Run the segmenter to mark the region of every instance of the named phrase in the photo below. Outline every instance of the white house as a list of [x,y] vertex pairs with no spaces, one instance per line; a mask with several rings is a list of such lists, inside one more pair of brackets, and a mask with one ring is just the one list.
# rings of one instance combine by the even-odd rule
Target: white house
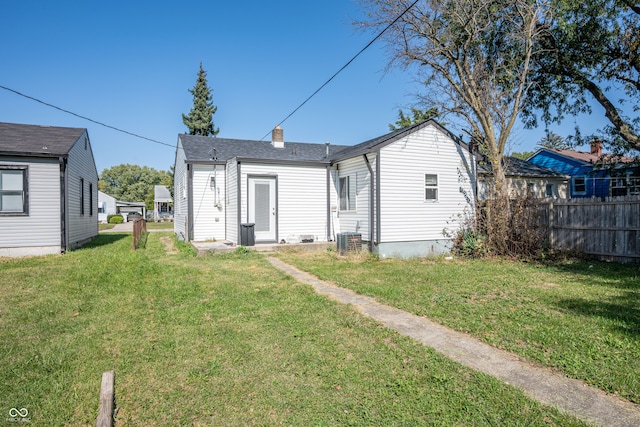
[[[569,184],[570,176],[535,164],[530,162],[513,157],[508,156],[504,158],[506,182],[510,193],[514,197],[518,195],[523,196],[528,195],[535,198],[569,198]],[[488,160],[478,161],[478,200],[484,200],[489,199],[494,185],[491,165]]]
[[87,129],[0,123],[0,255],[13,257],[62,253],[86,243],[98,235],[98,216],[97,207],[98,177]]
[[169,220],[173,220],[173,200],[170,193],[169,189],[165,186],[161,185],[154,185],[154,221]]
[[121,214],[126,222],[128,214],[133,213],[141,215],[144,219],[146,210],[146,206],[145,202],[132,202],[120,201],[109,195],[100,191],[98,193],[98,214],[99,222],[103,223],[107,223],[109,215]]
[[117,200],[113,197],[99,190],[98,195],[98,216],[99,222],[103,223],[107,223],[108,216],[117,214]]
[[428,121],[352,146],[284,142],[282,128],[273,129],[272,142],[237,140],[185,135],[179,135],[176,156],[174,229],[178,237],[188,241],[221,240],[241,245],[244,227],[252,227],[257,242],[333,241],[339,233],[352,232],[360,233],[371,250],[383,256],[421,256],[445,252],[450,248],[451,234],[468,218],[474,214],[476,186],[475,163],[468,147],[435,122]]

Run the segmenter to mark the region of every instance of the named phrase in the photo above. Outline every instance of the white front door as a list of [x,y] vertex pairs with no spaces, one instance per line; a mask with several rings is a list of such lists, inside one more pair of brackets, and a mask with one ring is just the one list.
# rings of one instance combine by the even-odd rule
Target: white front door
[[254,223],[255,241],[276,241],[276,220],[277,216],[276,207],[276,182],[275,177],[250,177],[248,183],[249,183],[248,194],[248,223]]

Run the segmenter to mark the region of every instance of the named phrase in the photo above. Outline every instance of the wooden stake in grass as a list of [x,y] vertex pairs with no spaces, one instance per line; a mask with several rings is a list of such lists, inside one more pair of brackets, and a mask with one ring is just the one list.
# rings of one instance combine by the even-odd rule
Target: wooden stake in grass
[[113,427],[113,421],[115,394],[114,390],[115,376],[115,372],[113,371],[103,372],[100,393],[100,402],[96,426],[99,427]]

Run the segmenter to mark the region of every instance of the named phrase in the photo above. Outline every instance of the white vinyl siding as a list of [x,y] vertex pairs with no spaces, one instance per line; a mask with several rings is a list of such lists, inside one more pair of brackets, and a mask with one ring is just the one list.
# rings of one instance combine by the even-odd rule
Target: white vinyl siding
[[188,217],[187,182],[187,165],[185,162],[185,153],[179,138],[176,153],[176,158],[174,172],[174,193],[175,197],[174,206],[174,231],[180,240],[187,240],[187,221]]
[[108,215],[112,215],[116,213],[116,200],[115,198],[104,193],[99,191],[98,194],[98,218],[99,222],[106,222]]
[[[361,155],[353,158],[342,161],[337,165],[337,180],[333,182],[337,192],[340,192],[340,181],[342,178],[349,177],[349,209],[345,210],[339,209],[337,221],[339,225],[336,230],[336,233],[349,232],[354,232],[361,233],[363,240],[370,241],[369,232],[370,211],[369,207],[370,191],[370,175],[366,164]],[[369,160],[373,169],[375,166],[375,155],[369,154]]]
[[60,167],[57,159],[41,159],[11,158],[0,161],[1,165],[11,165],[17,167],[28,167],[28,174],[29,210],[28,215],[13,216],[0,216],[0,256],[16,256],[50,254],[60,253],[61,233],[60,192]]
[[322,166],[303,166],[242,163],[240,180],[242,195],[242,205],[241,222],[248,222],[247,203],[247,193],[248,176],[270,176],[277,177],[276,213],[277,217],[277,241],[286,240],[291,236],[310,235],[314,236],[314,240],[326,241],[327,231],[327,203],[326,168]]
[[[475,200],[474,195],[473,164],[470,153],[464,148],[453,142],[451,138],[433,126],[426,126],[411,134],[382,148],[380,153],[381,195],[381,234],[380,238],[382,242],[399,242],[444,240],[443,230],[453,231],[458,229],[465,217],[473,214]],[[437,174],[438,186],[437,203],[425,203],[425,172]]]
[[[68,198],[67,213],[68,222],[67,229],[67,246],[72,249],[96,237],[98,233],[98,218],[95,212],[89,213],[88,200],[97,198],[97,188],[98,176],[88,136],[86,131],[75,143],[68,153],[67,170],[67,185],[66,194]],[[84,189],[81,189],[81,179],[84,184]],[[96,210],[95,204],[90,209]],[[91,189],[93,194],[88,194]]]
[[226,237],[225,214],[224,200],[225,196],[225,167],[221,165],[193,165],[193,190],[192,194],[193,200],[192,206],[194,211],[193,216],[194,225],[193,234],[194,241],[204,241],[209,240],[224,241]]

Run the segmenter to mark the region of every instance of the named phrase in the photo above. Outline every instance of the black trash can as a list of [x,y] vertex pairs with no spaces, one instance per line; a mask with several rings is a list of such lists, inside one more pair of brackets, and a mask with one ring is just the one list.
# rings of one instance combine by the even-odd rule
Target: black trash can
[[255,233],[254,229],[255,223],[242,223],[241,226],[240,244],[243,246],[255,246]]

